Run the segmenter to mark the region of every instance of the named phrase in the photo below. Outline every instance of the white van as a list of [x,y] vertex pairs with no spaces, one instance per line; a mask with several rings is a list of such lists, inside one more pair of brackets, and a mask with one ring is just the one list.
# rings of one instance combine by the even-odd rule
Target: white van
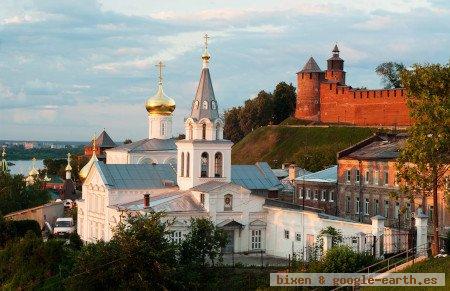
[[74,232],[75,231],[75,227],[73,219],[74,218],[68,217],[64,218],[57,218],[54,229],[53,230],[53,234],[57,236],[65,236],[70,234]]

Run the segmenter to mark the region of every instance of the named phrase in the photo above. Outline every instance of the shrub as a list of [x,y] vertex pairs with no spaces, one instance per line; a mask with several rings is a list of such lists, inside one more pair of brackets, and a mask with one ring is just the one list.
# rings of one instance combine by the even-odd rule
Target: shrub
[[355,272],[369,265],[373,264],[375,260],[373,256],[363,253],[358,253],[354,251],[347,246],[336,246],[328,250],[324,257],[320,261],[317,271],[329,273],[350,273]]
[[41,237],[41,232],[40,227],[37,221],[33,220],[23,220],[17,221],[9,220],[5,220],[4,217],[0,216],[0,247],[2,247],[9,241],[19,238],[24,237],[27,232],[29,231],[33,233],[38,237]]

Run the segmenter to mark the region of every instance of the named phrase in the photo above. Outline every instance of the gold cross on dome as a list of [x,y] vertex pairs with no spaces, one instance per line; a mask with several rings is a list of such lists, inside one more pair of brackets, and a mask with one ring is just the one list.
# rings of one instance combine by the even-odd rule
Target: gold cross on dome
[[154,66],[159,67],[159,81],[162,83],[163,78],[162,73],[162,71],[165,66],[162,61],[158,61],[160,62],[156,65]]
[[204,41],[205,47],[206,50],[208,47],[208,40],[210,37],[206,32],[204,36],[205,42]]

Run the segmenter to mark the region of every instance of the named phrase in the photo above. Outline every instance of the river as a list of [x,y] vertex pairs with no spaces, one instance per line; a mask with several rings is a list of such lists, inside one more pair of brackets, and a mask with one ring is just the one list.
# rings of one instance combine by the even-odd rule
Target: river
[[[9,166],[10,172],[12,174],[21,174],[25,176],[27,176],[32,167],[32,160],[15,160],[17,161],[10,161],[16,165]],[[36,164],[35,165],[36,169],[43,169],[44,167],[43,160],[36,160]]]

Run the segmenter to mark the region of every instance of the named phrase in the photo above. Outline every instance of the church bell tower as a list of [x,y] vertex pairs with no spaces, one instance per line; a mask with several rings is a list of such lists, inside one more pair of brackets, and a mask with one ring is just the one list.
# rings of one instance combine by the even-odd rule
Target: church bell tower
[[186,136],[184,140],[180,140],[176,142],[178,151],[177,155],[177,181],[181,190],[185,190],[210,181],[216,181],[231,182],[231,150],[232,142],[228,140],[223,139],[223,128],[224,122],[220,117],[218,111],[218,104],[215,97],[210,75],[209,66],[209,62],[211,57],[208,51],[208,42],[209,36],[205,33],[205,47],[202,56],[202,67],[200,79],[194,99],[192,103],[191,112],[190,116],[185,120],[185,130]]

